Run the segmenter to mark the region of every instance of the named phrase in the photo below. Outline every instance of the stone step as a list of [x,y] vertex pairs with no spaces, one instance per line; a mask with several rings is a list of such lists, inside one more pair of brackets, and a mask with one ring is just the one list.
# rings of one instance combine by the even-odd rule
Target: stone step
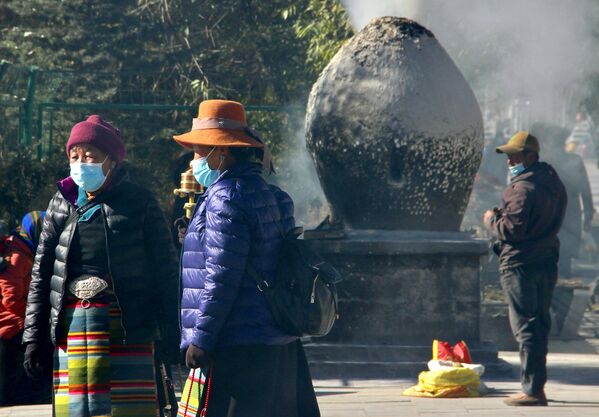
[[[432,344],[427,346],[417,345],[370,345],[348,344],[306,343],[305,348],[309,360],[320,361],[343,361],[374,362],[410,362],[427,363],[432,357]],[[475,345],[471,344],[468,345],[472,358],[475,363],[490,363],[497,360],[497,350],[492,342],[481,342]]]
[[[311,376],[315,379],[386,379],[413,378],[416,380],[420,372],[428,370],[426,361],[420,362],[402,361],[404,362],[368,362],[346,361],[310,361]],[[489,378],[497,377],[512,376],[512,368],[510,364],[502,360],[485,364],[485,373],[482,378]]]
[[345,361],[316,361],[310,360],[310,368],[312,378],[317,379],[393,379],[410,377],[411,378],[417,378],[419,372],[427,369],[426,362],[367,362]]
[[[387,379],[411,377],[417,377],[420,372],[428,369],[427,364],[432,356],[431,346],[415,345],[369,345],[313,343],[308,342],[304,345],[313,377],[319,379]],[[474,362],[483,364],[486,368],[486,375],[502,375],[511,374],[511,366],[498,358],[497,351],[493,343],[486,342],[468,345]]]

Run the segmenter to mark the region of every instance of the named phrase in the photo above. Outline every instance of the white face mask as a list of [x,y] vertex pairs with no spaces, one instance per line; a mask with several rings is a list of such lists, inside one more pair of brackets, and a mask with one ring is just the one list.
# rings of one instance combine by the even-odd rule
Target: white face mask
[[94,192],[101,188],[106,180],[106,176],[103,171],[102,166],[108,157],[101,163],[90,163],[74,162],[70,164],[70,175],[74,182],[82,189],[87,192]]

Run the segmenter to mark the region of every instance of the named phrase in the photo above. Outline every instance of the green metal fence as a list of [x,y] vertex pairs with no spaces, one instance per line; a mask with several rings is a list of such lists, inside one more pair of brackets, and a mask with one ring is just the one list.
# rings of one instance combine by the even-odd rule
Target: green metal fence
[[[155,104],[131,104],[109,103],[70,103],[48,102],[35,103],[35,108],[37,113],[35,119],[35,138],[37,138],[44,152],[50,152],[55,144],[55,126],[54,122],[56,113],[73,110],[76,115],[83,111],[100,112],[144,112],[148,113],[163,112],[182,112],[188,115],[187,120],[191,120],[197,110],[197,106],[181,105]],[[275,116],[295,113],[300,109],[275,106],[261,105],[250,105],[246,107],[250,120],[260,113],[272,113],[274,118]],[[287,123],[280,123],[279,128],[284,127]],[[259,129],[259,121],[256,127]],[[73,120],[74,123],[79,120]]]
[[13,146],[17,144],[25,144],[31,142],[33,132],[32,127],[33,103],[35,92],[36,80],[38,71],[38,67],[26,67],[14,66],[5,61],[0,61],[0,107],[2,110],[0,113],[0,140],[3,146]]
[[[61,154],[72,126],[91,114],[100,114],[105,120],[114,122],[121,130],[126,145],[130,176],[139,184],[153,190],[164,210],[168,213],[173,203],[172,190],[180,178],[182,150],[172,139],[173,135],[189,131],[192,118],[197,116],[197,105],[178,104],[172,92],[164,90],[162,80],[153,74],[131,74],[125,73],[60,71],[14,65],[2,61],[0,65],[0,167],[12,167],[4,174],[21,176],[21,191],[31,202],[26,206],[41,207],[45,202],[37,201],[38,196],[43,200],[54,192],[54,181],[58,175],[68,174],[66,157],[62,163]],[[263,105],[247,105],[248,122],[263,135],[281,166],[289,166],[297,157],[293,150],[299,144],[298,135],[303,123],[303,108]],[[36,165],[40,171],[52,176],[30,185],[35,178],[23,179],[24,174],[14,167],[22,166],[18,159],[33,150],[42,163]],[[11,222],[17,218],[12,204],[0,194],[0,216],[7,213]],[[278,180],[292,182],[293,171],[279,170]]]
[[[153,118],[158,114],[171,126],[172,132],[162,132],[168,135],[179,132],[188,127],[197,110],[197,106],[173,104],[173,93],[160,88],[165,80],[152,73],[91,72],[60,70],[44,70],[37,67],[24,67],[0,61],[0,150],[19,145],[36,145],[40,156],[52,151],[55,146],[63,144],[71,126],[88,114],[97,113],[111,117],[118,122],[124,113],[141,113]],[[301,108],[261,105],[246,106],[249,120],[272,140],[271,146],[277,147],[280,141],[297,129],[297,123],[290,123],[290,115],[301,113]],[[157,132],[144,132],[152,137]]]

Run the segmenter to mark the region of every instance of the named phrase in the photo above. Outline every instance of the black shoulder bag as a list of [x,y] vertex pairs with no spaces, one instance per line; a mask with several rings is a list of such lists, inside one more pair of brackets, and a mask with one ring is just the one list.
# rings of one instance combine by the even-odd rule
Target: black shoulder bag
[[278,260],[276,281],[271,285],[248,263],[246,270],[255,280],[258,288],[266,298],[275,322],[285,333],[296,336],[323,336],[329,333],[335,321],[338,317],[338,305],[336,284],[342,280],[341,275],[332,265],[324,260],[310,248],[305,240],[298,239],[304,230],[300,227],[295,228],[286,234],[282,225],[272,217],[283,239]]

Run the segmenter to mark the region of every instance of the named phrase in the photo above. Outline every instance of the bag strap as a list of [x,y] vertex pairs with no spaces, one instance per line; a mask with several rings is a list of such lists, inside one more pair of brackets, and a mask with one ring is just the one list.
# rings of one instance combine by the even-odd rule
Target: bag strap
[[[246,262],[246,272],[253,278],[256,283],[257,287],[260,292],[265,292],[263,291],[271,286],[261,275],[250,263],[248,259]],[[282,239],[286,239],[286,234],[284,229],[282,225],[275,217],[269,207],[267,207],[267,211],[272,220],[275,224],[280,235]],[[229,179],[239,180],[239,177],[230,177]],[[280,211],[278,200],[275,194],[275,198]]]
[[[246,270],[251,277],[256,281],[257,287],[260,292],[264,292],[264,290],[270,287],[269,283],[265,280],[257,270],[252,266],[248,260],[246,263]],[[271,210],[267,206],[267,211],[275,224],[278,230],[280,235],[283,240],[286,238],[286,234],[282,225],[274,216]]]
[[279,232],[282,238],[285,239],[286,235],[286,234],[283,227],[279,221],[275,219],[271,212],[270,213],[270,209],[269,208],[269,213]]
[[214,364],[210,369],[207,377],[207,381],[205,385],[206,390],[206,394],[204,406],[201,410],[199,414],[200,417],[205,417],[207,414],[210,396],[211,392],[213,369]]
[[97,205],[101,204],[104,202],[102,200],[98,198],[93,198],[95,199],[90,200],[85,204],[82,206],[75,209],[75,212],[80,216],[82,215],[94,206]]
[[[256,283],[257,287],[260,292],[264,292],[264,290],[270,286],[269,284],[254,267],[250,263],[248,259],[245,268],[246,272],[253,278]],[[285,232],[282,225],[277,221],[273,215],[271,210],[267,206],[267,211],[269,215],[275,224],[279,233],[284,240],[285,238]],[[239,177],[230,177],[229,179],[239,180]]]
[[[266,207],[267,211],[272,220],[275,224],[282,238],[285,239],[286,235],[285,231],[281,223],[277,220],[276,220],[274,215],[269,207]],[[241,178],[236,176],[231,176],[233,177],[228,177],[228,179],[233,179],[238,180]],[[279,201],[274,195],[276,202],[280,212]]]
[[253,278],[256,283],[257,287],[260,292],[264,292],[265,289],[270,287],[269,283],[265,280],[263,279],[261,275],[249,262],[246,262],[246,272]]
[[103,201],[99,199],[92,199],[82,206],[74,208],[73,210],[65,222],[64,227],[68,226],[72,222],[78,220],[81,215],[82,215],[90,209],[97,204],[102,204]]

